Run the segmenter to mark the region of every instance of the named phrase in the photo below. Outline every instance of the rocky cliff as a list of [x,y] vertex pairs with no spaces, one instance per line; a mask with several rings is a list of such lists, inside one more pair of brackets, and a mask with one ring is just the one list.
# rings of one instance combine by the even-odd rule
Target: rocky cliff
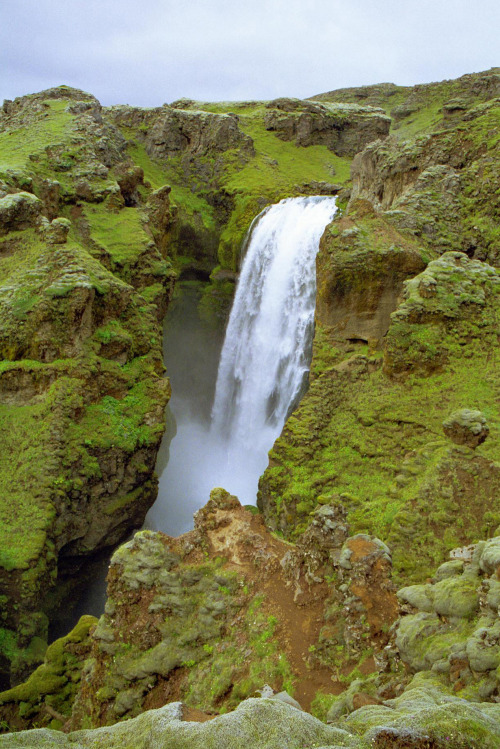
[[[499,600],[500,537],[455,550],[426,583],[397,589],[391,580],[391,554],[386,544],[367,534],[350,535],[340,503],[325,504],[315,512],[309,529],[294,546],[272,535],[257,514],[240,506],[236,498],[221,489],[213,490],[209,503],[196,514],[194,531],[175,539],[159,533],[142,532],[116,552],[111,563],[106,611],[97,624],[85,616],[73,632],[49,647],[45,661],[26,682],[0,695],[0,718],[22,732],[1,738],[0,746],[65,746],[64,729],[72,746],[240,746],[243,739],[275,749],[313,741],[327,747],[496,747],[500,738],[499,674],[500,654]],[[22,729],[36,722],[53,730],[24,733]]]

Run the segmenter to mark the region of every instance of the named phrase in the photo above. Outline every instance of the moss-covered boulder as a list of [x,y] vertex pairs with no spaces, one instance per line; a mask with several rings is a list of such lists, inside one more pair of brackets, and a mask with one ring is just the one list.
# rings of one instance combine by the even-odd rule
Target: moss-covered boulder
[[367,744],[382,749],[389,747],[427,747],[463,749],[467,747],[494,749],[500,740],[500,710],[498,705],[488,704],[474,704],[450,695],[430,680],[415,679],[408,687],[402,695],[381,705],[363,707],[350,714],[342,725],[348,730],[362,735]]
[[[498,544],[498,537],[486,543],[482,542],[473,547],[472,554],[466,561],[452,560],[456,573],[425,585],[411,586],[398,591],[398,599],[410,607],[396,627],[396,643],[402,660],[412,672],[431,670],[453,685],[454,692],[473,699],[492,698],[500,691],[497,669],[500,664],[500,625],[498,619],[498,602],[494,594],[497,583],[497,574],[487,566],[488,552]],[[460,571],[456,562],[462,562]],[[486,552],[485,564],[481,561]],[[493,595],[487,595],[493,589]]]
[[42,205],[42,201],[33,194],[22,191],[14,194],[8,194],[4,197],[0,198],[0,234],[7,234],[11,231],[15,231],[29,228],[38,224],[41,217]]
[[239,749],[242,745],[257,746],[263,749],[284,749],[289,747],[320,746],[336,749],[340,747],[357,747],[357,740],[345,730],[326,725],[314,717],[280,701],[268,699],[250,699],[244,701],[234,712],[219,716],[204,723],[182,718],[183,711],[181,703],[173,703],[157,710],[151,710],[125,724],[117,724],[111,727],[73,732],[66,736],[57,732],[40,729],[0,738],[0,745],[14,749],[28,746],[54,749],[61,747],[108,749],[119,747],[126,749],[205,749]]
[[467,355],[472,357],[478,345],[484,348],[496,346],[493,338],[499,307],[500,277],[496,269],[481,261],[471,260],[463,253],[449,252],[429,264],[425,271],[406,283],[402,303],[393,314],[385,348],[384,367],[388,374],[406,373],[416,369],[431,371],[441,368],[452,357],[459,358],[467,346]]
[[479,411],[468,409],[462,409],[452,414],[443,423],[443,427],[445,434],[453,440],[457,444],[465,444],[470,447],[474,448],[485,441],[489,432],[489,428],[485,416]]

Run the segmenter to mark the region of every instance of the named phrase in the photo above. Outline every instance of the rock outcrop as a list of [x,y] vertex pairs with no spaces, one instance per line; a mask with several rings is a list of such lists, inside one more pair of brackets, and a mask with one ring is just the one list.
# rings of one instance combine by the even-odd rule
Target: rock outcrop
[[[24,684],[0,695],[0,716],[21,728],[33,718],[59,728],[78,688],[71,724],[84,727],[68,734],[41,728],[0,737],[0,746],[91,747],[240,747],[243,741],[273,749],[312,742],[325,747],[455,747],[485,747],[495,749],[500,739],[499,677],[500,635],[498,626],[500,537],[452,552],[450,560],[439,567],[429,583],[399,589],[400,613],[386,574],[391,552],[384,544],[363,534],[345,540],[347,530],[340,504],[323,505],[298,546],[278,542],[263,527],[261,520],[222,490],[215,490],[208,505],[198,514],[195,531],[175,540],[157,533],[143,532],[116,553],[112,563],[107,611],[94,630],[91,659],[82,666],[81,657],[88,649],[87,629],[91,621],[82,621],[75,631],[49,648],[45,664]],[[255,690],[261,697],[244,697],[250,681],[263,677],[263,659],[281,663],[279,684],[295,626],[305,651],[311,632],[311,592],[317,590],[330,562],[348,577],[327,577],[331,593],[349,588],[369,604],[364,610],[372,626],[392,608],[385,629],[395,617],[388,646],[374,652],[378,671],[356,670],[347,689],[340,692],[325,682],[314,704],[327,720],[328,725],[309,714],[285,691],[275,694],[267,683]],[[359,627],[364,616],[351,597],[337,613],[332,600],[325,599],[329,633],[324,628],[323,641],[332,640],[335,622]],[[294,611],[282,598],[281,575],[302,599]],[[239,704],[225,716],[216,713],[227,704],[228,686],[241,691]],[[289,612],[288,628],[275,637],[280,626],[272,614],[279,602]],[[201,683],[210,674],[210,689],[225,689],[215,706]],[[377,610],[377,574],[383,583]],[[320,674],[315,666],[310,674],[318,685]],[[367,582],[365,600],[360,580]],[[262,619],[258,607],[266,611],[267,619]],[[92,728],[112,721],[114,725]]]
[[382,108],[393,120],[392,130],[403,134],[429,130],[437,127],[449,127],[466,118],[469,111],[478,105],[500,97],[500,68],[496,67],[480,73],[468,74],[454,80],[446,80],[441,82],[417,85],[412,87],[398,86],[392,83],[384,83],[361,87],[340,89],[311,97],[312,101],[335,102]]
[[[390,558],[386,550],[380,555],[380,543],[369,538],[345,540],[347,531],[334,507],[326,504],[317,514],[310,532],[294,547],[271,536],[259,516],[240,506],[236,498],[219,489],[213,491],[209,503],[196,514],[194,531],[175,539],[156,533],[142,532],[115,553],[111,562],[106,610],[94,632],[91,656],[83,671],[81,688],[73,710],[72,727],[104,725],[179,698],[192,708],[209,713],[233,707],[268,683],[276,692],[293,689],[300,706],[309,709],[321,684],[328,689],[340,668],[354,664],[368,645],[379,654],[387,643],[387,631],[397,615],[397,601],[390,580]],[[340,575],[344,583],[340,591],[332,584]],[[347,620],[341,613],[345,604],[353,613]],[[365,613],[361,627],[355,613]],[[342,660],[337,649],[345,649]]]
[[328,104],[281,98],[269,102],[266,106],[270,111],[266,114],[264,122],[267,130],[275,132],[285,140],[294,140],[298,146],[324,145],[340,156],[353,156],[371,142],[384,138],[389,134],[390,118],[380,109],[352,104]]
[[[390,545],[397,574],[422,576],[432,563],[431,547],[443,559],[448,549],[492,532],[498,524],[497,482],[500,454],[492,443],[461,439],[447,430],[446,435],[464,447],[452,447],[443,439],[442,424],[456,410],[493,411],[496,417],[498,282],[496,228],[499,201],[492,187],[500,160],[493,122],[498,122],[498,99],[490,97],[495,78],[494,71],[478,78],[483,104],[471,101],[462,123],[421,136],[403,138],[399,132],[369,145],[352,162],[352,190],[344,195],[345,209],[325,231],[317,261],[318,302],[310,388],[270,453],[270,464],[261,480],[259,504],[271,526],[296,539],[310,523],[310,511],[332,492],[341,497],[352,532],[372,532]],[[382,86],[376,95],[389,96],[389,90]],[[473,506],[469,527],[462,524]],[[475,91],[473,78],[463,84]]]

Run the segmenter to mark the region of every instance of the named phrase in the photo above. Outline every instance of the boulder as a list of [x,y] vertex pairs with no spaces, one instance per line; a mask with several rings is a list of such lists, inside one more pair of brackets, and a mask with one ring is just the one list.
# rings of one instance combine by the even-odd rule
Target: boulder
[[443,428],[445,435],[451,439],[455,444],[466,445],[474,449],[485,441],[489,433],[489,427],[485,417],[479,410],[462,409],[450,415],[450,417],[443,422]]
[[25,192],[17,192],[19,193],[10,194],[0,199],[0,235],[6,234],[12,231],[17,231],[38,226],[43,206],[42,201],[33,194]]

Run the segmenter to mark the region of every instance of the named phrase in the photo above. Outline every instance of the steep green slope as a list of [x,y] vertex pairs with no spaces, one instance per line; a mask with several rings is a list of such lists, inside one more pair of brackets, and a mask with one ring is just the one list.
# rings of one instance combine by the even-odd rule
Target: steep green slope
[[[426,135],[404,140],[394,137],[368,145],[353,161],[351,198],[344,215],[339,215],[324,235],[318,259],[318,304],[311,387],[270,453],[270,466],[262,477],[260,503],[270,524],[293,538],[307,526],[311,510],[335,494],[348,510],[348,519],[355,530],[375,532],[390,545],[400,579],[421,579],[452,547],[491,535],[500,522],[498,426],[500,420],[498,363],[499,263],[497,238],[500,214],[496,185],[500,160],[500,107],[498,99],[476,105],[499,79],[495,71],[465,80],[420,88],[416,93],[424,109],[466,85],[470,97],[477,93],[459,122]],[[442,433],[442,422],[460,407],[482,410],[490,424],[492,437],[474,453],[470,447],[453,447]]]
[[[82,92],[64,88],[6,103],[1,120],[0,147],[0,420],[2,439],[0,525],[0,578],[4,597],[0,632],[2,683],[18,679],[41,658],[46,643],[48,618],[52,613],[51,589],[66,566],[80,563],[95,551],[119,541],[129,528],[141,522],[155,495],[154,461],[164,426],[163,409],[169,394],[168,381],[164,379],[159,321],[171,292],[172,270],[145,229],[138,210],[125,207],[127,167],[119,167],[124,153],[121,137],[102,124],[98,102]],[[86,221],[86,211],[101,221]]]

